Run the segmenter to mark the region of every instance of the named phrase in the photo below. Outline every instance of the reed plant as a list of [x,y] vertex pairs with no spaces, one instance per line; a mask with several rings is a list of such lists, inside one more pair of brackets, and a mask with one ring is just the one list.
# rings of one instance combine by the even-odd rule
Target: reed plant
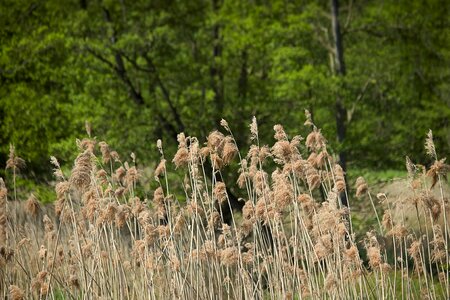
[[[246,155],[240,151],[228,122],[222,120],[222,131],[211,131],[204,144],[196,137],[178,134],[178,150],[170,163],[165,156],[162,141],[156,141],[161,158],[153,174],[158,186],[148,198],[139,197],[142,173],[135,163],[136,156],[125,162],[107,143],[88,138],[76,142],[80,151],[70,174],[65,174],[56,158],[51,158],[57,181],[55,188],[57,197],[51,208],[42,206],[33,194],[25,202],[17,198],[15,190],[8,192],[5,183],[0,180],[0,297],[7,299],[296,299],[449,299],[449,202],[444,187],[449,166],[437,156],[431,130],[426,139],[425,148],[434,162],[428,169],[407,159],[408,185],[415,195],[406,201],[415,208],[417,217],[421,225],[419,230],[410,229],[407,218],[402,215],[402,203],[397,203],[381,192],[375,196],[363,178],[356,179],[355,195],[350,193],[344,172],[331,154],[325,138],[306,113],[306,126],[312,130],[305,139],[300,136],[289,137],[281,125],[274,125],[274,145],[270,147],[259,141],[257,121],[254,117],[250,125],[251,145]],[[355,233],[352,223],[354,201],[364,202],[373,207],[378,226],[366,233]],[[231,163],[239,163],[238,182],[225,182],[223,174]],[[12,170],[12,181],[23,163],[12,149],[8,168]],[[230,195],[230,187],[240,188],[243,209],[237,211]],[[185,173],[183,182],[170,182],[168,173],[175,171]],[[380,201],[386,210],[379,216]],[[340,202],[344,195],[348,202],[346,207]]]

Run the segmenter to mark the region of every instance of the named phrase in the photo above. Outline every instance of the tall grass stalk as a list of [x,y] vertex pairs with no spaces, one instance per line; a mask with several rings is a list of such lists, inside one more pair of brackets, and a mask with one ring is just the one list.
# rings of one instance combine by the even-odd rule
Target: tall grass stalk
[[[166,161],[161,140],[156,143],[161,158],[154,172],[156,190],[142,195],[142,174],[135,165],[136,157],[132,153],[130,162],[124,161],[105,143],[88,138],[77,142],[80,151],[69,177],[64,175],[56,159],[52,158],[57,178],[55,207],[43,207],[39,216],[32,216],[33,206],[27,206],[16,197],[16,168],[21,162],[12,150],[8,164],[12,170],[13,199],[8,200],[5,186],[0,181],[0,297],[18,299],[149,299],[375,299],[416,298],[449,299],[449,251],[448,196],[445,192],[443,177],[450,169],[442,160],[437,160],[431,132],[426,140],[426,148],[436,163],[427,171],[417,172],[421,167],[407,161],[409,180],[405,188],[412,189],[413,196],[401,202],[383,194],[377,195],[386,209],[382,219],[378,214],[381,204],[375,202],[364,179],[356,180],[356,198],[348,188],[343,171],[335,160],[320,130],[308,119],[306,124],[311,130],[304,140],[301,136],[288,137],[281,125],[274,125],[274,145],[262,146],[255,117],[250,123],[251,146],[246,154],[240,151],[229,125],[225,120],[220,121],[225,133],[215,130],[209,135],[204,146],[194,137],[178,134],[178,149],[171,163]],[[339,199],[345,194],[349,203],[364,202],[372,208],[377,225],[373,231],[357,232],[352,218],[360,206],[344,207]],[[421,227],[416,230],[409,225],[405,205],[413,207]],[[238,163],[237,182],[227,182],[228,173]],[[230,191],[240,196],[243,206],[242,211],[234,210],[237,205]],[[184,175],[184,182],[171,181],[171,171]],[[439,197],[435,198],[434,188],[439,188]]]

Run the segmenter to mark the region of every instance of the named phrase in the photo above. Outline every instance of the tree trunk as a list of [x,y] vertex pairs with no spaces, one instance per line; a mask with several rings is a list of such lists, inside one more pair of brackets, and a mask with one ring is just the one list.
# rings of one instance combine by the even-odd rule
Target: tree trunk
[[[338,0],[331,0],[331,7],[332,27],[334,42],[334,69],[335,75],[342,77],[346,75],[346,70],[345,66],[342,39],[339,22],[339,4]],[[346,133],[346,116],[347,112],[341,97],[338,92],[336,96],[336,100],[335,104],[336,110],[336,116],[337,138],[339,143],[342,144],[345,139]],[[346,164],[347,162],[346,151],[342,148],[339,153],[339,163],[342,168],[345,173],[346,171]],[[345,193],[341,193],[341,201],[343,205],[348,205],[347,199]]]
[[[220,38],[220,25],[217,23],[213,25],[212,31],[213,43],[213,47],[212,52],[213,58],[211,63],[210,72],[211,87],[214,92],[214,100],[216,111],[215,110],[214,122],[217,126],[223,116],[223,108],[224,104],[223,97],[224,92],[223,89],[223,71],[221,66],[221,62],[216,62],[221,59],[222,53],[222,46]],[[220,0],[212,0],[212,8],[214,14],[218,14],[220,9]]]

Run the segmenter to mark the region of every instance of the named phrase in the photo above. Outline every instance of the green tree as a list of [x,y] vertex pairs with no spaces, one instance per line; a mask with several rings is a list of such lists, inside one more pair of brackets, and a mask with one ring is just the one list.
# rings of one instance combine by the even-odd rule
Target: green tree
[[[248,143],[247,125],[254,114],[259,118],[261,140],[272,143],[272,125],[282,123],[289,133],[303,131],[303,110],[307,107],[313,114],[314,120],[323,130],[337,153],[347,153],[349,168],[365,166],[381,168],[402,167],[405,152],[421,160],[421,138],[428,128],[434,129],[436,141],[443,152],[450,150],[449,107],[449,31],[448,6],[443,0],[382,2],[376,1],[341,1],[339,11],[346,69],[345,76],[335,76],[335,51],[329,1],[256,1],[250,2],[230,0],[160,1],[103,1],[99,0],[30,2],[22,1],[3,1],[0,5],[0,79],[1,153],[5,159],[10,143],[14,143],[33,171],[41,174],[50,154],[67,161],[72,159],[75,138],[83,136],[84,120],[91,121],[94,136],[106,140],[121,153],[136,152],[139,161],[152,161],[157,155],[153,145],[156,138],[163,138],[169,154],[176,149],[175,137],[178,132],[204,137],[217,126],[221,118],[227,119],[244,150]],[[336,124],[336,94],[345,110],[338,113],[346,127],[344,140]]]

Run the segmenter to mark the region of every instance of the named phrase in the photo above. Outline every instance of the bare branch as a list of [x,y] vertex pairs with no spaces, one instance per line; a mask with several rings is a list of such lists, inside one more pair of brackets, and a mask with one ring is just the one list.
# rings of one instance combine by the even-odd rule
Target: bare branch
[[369,85],[372,81],[373,77],[372,76],[368,78],[363,87],[358,95],[356,99],[353,103],[351,109],[350,108],[347,112],[347,123],[349,124],[351,121],[353,117],[354,113],[356,109],[357,104],[362,100],[369,86]]
[[122,60],[120,55],[116,54],[115,56],[116,64],[115,64],[91,48],[86,46],[86,50],[93,55],[93,56],[107,65],[112,69],[113,69],[118,76],[125,84],[128,88],[134,101],[138,105],[144,105],[144,100],[140,92],[136,89],[128,76]]
[[164,98],[168,104],[173,116],[175,121],[177,124],[179,132],[183,132],[185,131],[185,127],[180,115],[176,109],[173,103],[168,90],[161,79],[158,72],[157,73],[157,69],[152,60],[148,55],[144,55],[144,57],[148,65],[148,69],[154,71],[154,75],[158,85],[160,88],[164,97]]

